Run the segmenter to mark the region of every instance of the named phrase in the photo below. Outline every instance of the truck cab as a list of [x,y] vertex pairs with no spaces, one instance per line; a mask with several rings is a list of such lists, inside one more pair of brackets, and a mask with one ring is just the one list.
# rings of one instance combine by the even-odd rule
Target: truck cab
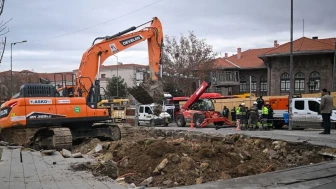
[[164,93],[163,106],[163,111],[167,112],[171,116],[170,123],[174,120],[174,113],[175,107],[173,99],[173,96],[172,95],[168,93]]
[[[293,98],[291,104],[290,102],[290,107],[292,111],[292,124],[293,128],[321,128],[322,122],[323,124],[322,116],[320,113],[320,106],[321,98]],[[335,129],[336,117],[336,111],[335,108],[332,112],[331,119],[331,128]]]
[[148,104],[144,105],[139,105],[136,112],[136,116],[138,120],[138,124],[139,126],[145,124],[145,125],[149,124],[152,126],[161,125],[168,126],[172,119],[170,114],[165,111],[162,111],[159,116],[155,115],[153,110],[156,105],[154,104]]

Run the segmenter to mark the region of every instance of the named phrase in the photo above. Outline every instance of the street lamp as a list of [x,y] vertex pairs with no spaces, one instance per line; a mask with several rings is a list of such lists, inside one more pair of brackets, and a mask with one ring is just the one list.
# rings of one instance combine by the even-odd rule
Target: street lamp
[[119,79],[118,81],[119,77],[118,72],[118,67],[119,61],[118,60],[118,56],[114,55],[112,56],[115,56],[117,59],[117,97],[119,97]]
[[11,85],[11,94],[13,97],[13,83],[12,68],[12,46],[18,44],[19,43],[23,43],[27,42],[27,40],[23,40],[23,41],[11,43],[11,56],[10,67],[11,73],[10,71],[11,75],[10,77]]

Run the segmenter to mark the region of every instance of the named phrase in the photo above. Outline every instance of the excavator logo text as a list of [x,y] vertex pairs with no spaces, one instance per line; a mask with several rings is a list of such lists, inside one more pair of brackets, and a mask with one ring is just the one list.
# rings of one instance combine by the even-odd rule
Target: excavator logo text
[[117,47],[116,47],[115,43],[112,43],[110,46],[112,52],[114,53],[118,51]]
[[120,43],[124,46],[126,46],[138,41],[144,38],[140,35],[138,35],[124,40],[121,40]]

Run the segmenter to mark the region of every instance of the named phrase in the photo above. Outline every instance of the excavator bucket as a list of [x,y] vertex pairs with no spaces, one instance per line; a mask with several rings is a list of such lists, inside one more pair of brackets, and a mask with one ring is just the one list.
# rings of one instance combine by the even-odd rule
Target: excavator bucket
[[144,104],[152,104],[150,103],[162,104],[163,96],[163,85],[161,81],[148,81],[142,83],[138,86],[133,87],[129,88],[128,89],[129,94],[131,94],[139,103]]

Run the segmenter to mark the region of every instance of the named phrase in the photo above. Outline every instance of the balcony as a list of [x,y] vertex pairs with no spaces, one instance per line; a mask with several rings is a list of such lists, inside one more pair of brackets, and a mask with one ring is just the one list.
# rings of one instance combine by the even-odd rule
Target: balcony
[[212,76],[215,78],[215,82],[214,82],[211,84],[215,87],[228,87],[237,86],[240,84],[239,73],[238,71],[218,71],[216,72],[212,72]]

